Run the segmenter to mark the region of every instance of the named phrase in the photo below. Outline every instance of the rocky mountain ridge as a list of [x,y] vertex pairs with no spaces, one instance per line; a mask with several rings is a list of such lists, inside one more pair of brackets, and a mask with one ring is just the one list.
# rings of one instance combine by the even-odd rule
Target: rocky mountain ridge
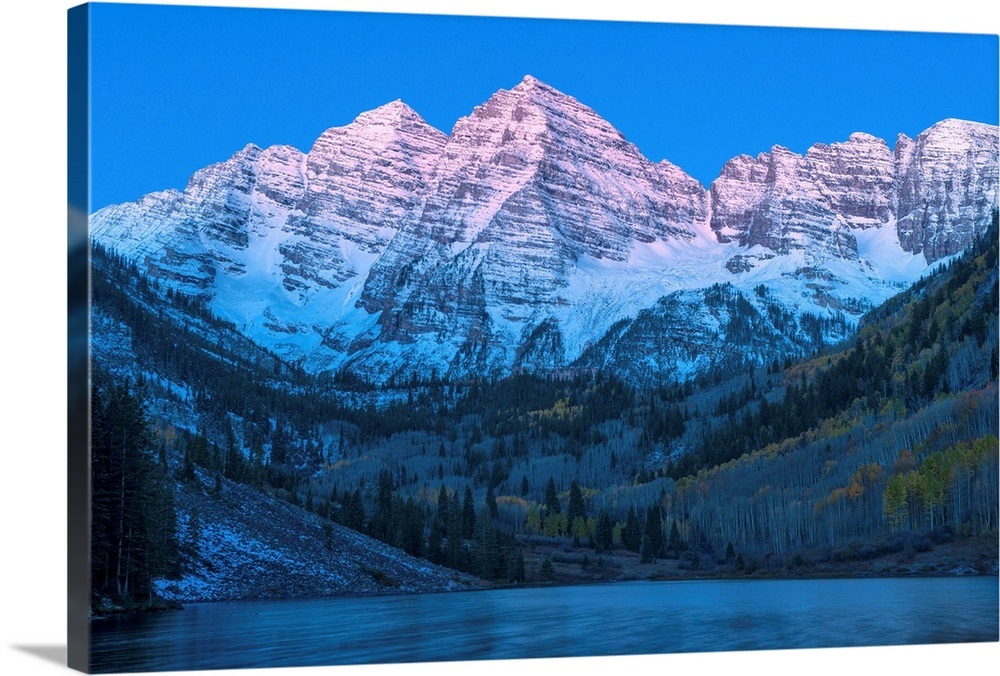
[[[847,142],[814,146],[801,156],[779,146],[754,158],[742,155],[729,161],[708,189],[667,161],[654,164],[609,123],[577,100],[529,76],[511,90],[500,90],[444,135],[399,100],[362,114],[349,125],[326,131],[306,154],[286,146],[245,148],[226,161],[198,171],[183,192],[165,191],[98,211],[89,219],[94,239],[126,256],[167,287],[203,298],[211,309],[258,343],[314,371],[345,368],[376,382],[415,374],[460,377],[527,370],[626,365],[632,357],[608,332],[626,335],[625,324],[655,315],[663,337],[635,343],[652,364],[670,362],[672,377],[682,378],[712,366],[713,343],[741,349],[733,316],[698,311],[697,296],[714,285],[728,285],[760,317],[791,315],[796,321],[764,322],[771,329],[746,339],[770,344],[772,355],[802,353],[805,343],[803,317],[827,320],[820,339],[836,340],[866,311],[916,280],[930,265],[962,250],[986,227],[997,202],[997,127],[946,119],[912,139],[901,135],[894,150],[873,136],[856,132]],[[770,354],[756,346],[747,358],[759,362]],[[679,352],[674,343],[680,332],[692,337]],[[683,302],[660,302],[675,293]],[[600,350],[614,344],[615,356]]]

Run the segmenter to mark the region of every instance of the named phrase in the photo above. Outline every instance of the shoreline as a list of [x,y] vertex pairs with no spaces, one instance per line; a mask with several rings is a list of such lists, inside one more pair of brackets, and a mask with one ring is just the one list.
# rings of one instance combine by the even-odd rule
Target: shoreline
[[278,598],[272,597],[253,597],[180,601],[160,600],[162,605],[145,609],[126,609],[96,613],[91,610],[90,622],[129,616],[144,616],[164,612],[183,610],[189,605],[253,602],[269,602],[310,601],[441,594],[476,593],[504,590],[627,584],[632,583],[695,582],[737,582],[851,580],[898,579],[925,579],[991,577],[1000,579],[1000,572],[980,572],[971,567],[966,567],[970,572],[945,572],[879,573],[870,571],[857,573],[805,573],[792,575],[762,574],[758,571],[749,574],[731,575],[656,576],[647,578],[624,578],[593,580],[578,580],[566,582],[537,582],[502,584],[490,584],[462,589],[449,589],[378,592],[296,596]]

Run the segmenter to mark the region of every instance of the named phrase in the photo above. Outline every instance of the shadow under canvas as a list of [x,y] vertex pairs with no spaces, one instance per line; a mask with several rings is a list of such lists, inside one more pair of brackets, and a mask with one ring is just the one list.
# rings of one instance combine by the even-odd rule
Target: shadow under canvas
[[66,645],[12,645],[13,648],[20,651],[37,657],[46,661],[54,663],[60,666],[67,666],[67,654],[68,650]]

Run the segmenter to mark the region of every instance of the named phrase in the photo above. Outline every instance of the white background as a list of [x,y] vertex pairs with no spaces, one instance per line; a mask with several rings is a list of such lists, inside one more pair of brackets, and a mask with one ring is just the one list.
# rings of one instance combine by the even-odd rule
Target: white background
[[[3,632],[0,642],[0,674],[56,674],[65,670],[65,480],[65,278],[66,10],[75,3],[58,0],[7,0],[0,19],[0,97],[0,241],[2,373],[0,445],[4,528],[0,533],[4,571],[0,580]],[[283,5],[305,8],[653,21],[997,33],[1000,22],[984,1],[948,0],[918,4],[847,0],[818,3],[743,2],[689,1],[682,6],[650,10],[639,0],[617,0],[607,3],[553,0],[400,1],[298,0]],[[458,675],[473,669],[486,676],[520,672],[546,674],[600,670],[638,674],[693,673],[928,674],[993,672],[1000,663],[1000,643],[868,649],[847,649],[466,663],[213,672],[221,674],[290,674],[333,673],[341,676]],[[192,5],[283,6],[278,0],[240,2],[187,0]],[[914,82],[902,82],[899,87],[920,86]]]

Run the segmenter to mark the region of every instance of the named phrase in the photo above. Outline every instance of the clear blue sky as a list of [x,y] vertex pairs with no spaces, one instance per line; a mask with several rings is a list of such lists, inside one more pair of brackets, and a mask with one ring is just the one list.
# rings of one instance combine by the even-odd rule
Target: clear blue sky
[[135,199],[150,191],[183,187],[194,170],[228,157],[248,143],[292,145],[306,151],[326,128],[347,124],[359,113],[400,97],[442,132],[497,90],[514,86],[528,72],[588,105],[623,132],[650,160],[668,159],[708,186],[726,160],[740,153],[757,154],[778,143],[802,153],[813,143],[843,141],[852,131],[866,131],[893,142],[899,132],[914,136],[941,118],[954,117],[998,123],[998,36],[513,19],[500,19],[171,6],[91,5],[92,151],[92,208]]

